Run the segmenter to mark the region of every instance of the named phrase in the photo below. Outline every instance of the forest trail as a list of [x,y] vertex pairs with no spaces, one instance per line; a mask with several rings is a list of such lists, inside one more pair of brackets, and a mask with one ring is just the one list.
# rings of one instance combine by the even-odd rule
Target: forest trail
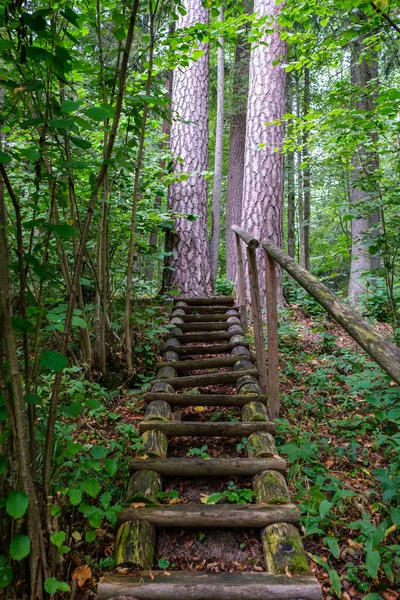
[[[98,599],[155,600],[189,599],[196,600],[316,600],[321,598],[321,588],[309,569],[298,528],[299,512],[291,502],[285,479],[286,462],[279,456],[274,439],[275,425],[268,419],[267,400],[260,387],[258,374],[233,297],[209,297],[176,299],[170,322],[172,327],[164,345],[156,379],[146,397],[147,403],[146,415],[139,428],[143,438],[143,448],[131,464],[132,476],[127,488],[124,511],[119,515],[119,527],[115,549],[116,571],[105,576],[99,585]],[[262,544],[264,569],[239,564],[236,572],[225,573],[194,570],[153,570],[156,552],[156,533],[172,528],[235,531],[257,530]],[[200,502],[161,493],[165,480],[172,477],[184,481],[191,480],[195,488],[202,477],[211,482],[211,494],[200,496]],[[215,493],[216,482],[220,485],[224,478],[242,481],[240,486],[229,480],[228,492]],[[219,437],[217,457],[208,455],[207,439]],[[241,410],[241,422],[232,412]],[[243,503],[243,499],[254,499],[255,504]],[[239,454],[245,449],[246,459]],[[171,503],[163,504],[163,496]],[[168,559],[168,545],[164,555]]]

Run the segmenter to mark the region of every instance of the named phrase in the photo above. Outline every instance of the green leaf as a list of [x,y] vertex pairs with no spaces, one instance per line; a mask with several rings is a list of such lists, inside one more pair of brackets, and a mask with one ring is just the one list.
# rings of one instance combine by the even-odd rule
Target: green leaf
[[8,49],[12,48],[14,44],[13,43],[11,40],[4,39],[0,39],[0,51],[8,50]]
[[22,517],[25,513],[28,507],[29,503],[29,499],[27,494],[23,491],[12,491],[9,496],[6,505],[6,512],[11,516],[16,519]]
[[54,594],[58,591],[67,592],[71,591],[67,583],[57,581],[56,578],[52,577],[53,578],[46,579],[44,585],[45,591],[50,594]]
[[158,567],[163,570],[168,568],[170,566],[170,562],[168,559],[162,558],[158,560]]
[[6,153],[2,151],[0,151],[0,163],[6,165],[10,163],[11,161],[11,157]]
[[50,537],[50,541],[58,548],[60,548],[63,544],[66,538],[66,533],[62,531],[54,533]]
[[107,473],[111,477],[115,475],[118,469],[118,461],[119,460],[115,459],[106,458],[104,462],[104,466]]
[[69,498],[71,505],[75,506],[79,504],[81,504],[80,503],[82,499],[82,493],[79,489],[71,488],[68,493]]
[[328,572],[330,579],[332,587],[337,596],[340,598],[342,588],[340,579],[338,574],[336,570],[331,569]]
[[25,158],[26,158],[32,162],[36,162],[40,157],[40,155],[39,151],[35,148],[30,148],[26,149],[22,149],[20,150],[20,154]]
[[371,593],[366,596],[363,597],[363,600],[383,600],[381,595],[377,593]]
[[75,326],[83,328],[87,328],[87,324],[85,320],[78,316],[74,316],[72,319],[72,325]]
[[13,329],[18,331],[25,332],[31,330],[32,330],[32,325],[29,320],[13,316],[11,320],[12,322]]
[[100,404],[96,399],[92,399],[90,398],[85,400],[85,403],[87,407],[94,410],[100,408]]
[[40,366],[48,369],[55,372],[60,371],[67,367],[68,362],[66,357],[58,352],[54,351],[46,351],[41,355],[40,360]]
[[52,225],[52,230],[60,237],[64,239],[67,239],[72,237],[76,237],[78,234],[76,230],[70,225],[66,223],[62,224],[54,225]]
[[333,537],[325,537],[324,539],[324,543],[329,547],[330,551],[335,558],[338,559],[340,555],[340,552],[337,539]]
[[42,406],[42,402],[41,398],[37,395],[36,394],[28,393],[25,397],[26,402],[30,405],[38,405]]
[[93,120],[98,121],[103,121],[111,116],[109,110],[99,107],[89,107],[83,111],[87,116]]
[[90,530],[86,532],[85,537],[85,541],[91,543],[89,542],[93,542],[96,538],[96,534],[95,531],[91,530]]
[[369,578],[375,579],[378,573],[378,570],[381,563],[381,557],[379,551],[375,550],[369,550],[366,554],[366,568]]
[[321,519],[323,519],[327,514],[330,510],[333,505],[332,504],[332,503],[327,500],[323,500],[320,504],[319,507],[319,514]]
[[73,144],[82,149],[90,149],[92,146],[91,142],[88,141],[82,138],[74,137],[75,136],[70,136],[70,140]]
[[26,47],[26,56],[36,62],[48,61],[53,58],[53,54],[45,49],[38,46],[31,45]]
[[9,550],[11,556],[14,560],[19,561],[29,555],[31,547],[30,538],[26,535],[20,535],[14,537],[11,541],[10,545]]
[[78,110],[82,103],[82,101],[76,101],[76,102],[69,100],[64,100],[62,104],[60,109],[62,113],[69,114],[74,112]]
[[0,455],[0,475],[4,474],[6,472],[8,465],[8,463],[6,457],[2,455]]
[[101,459],[105,457],[107,455],[108,451],[103,445],[96,445],[91,449],[91,453],[93,457],[97,459]]
[[7,587],[13,579],[13,569],[8,565],[7,564],[7,560],[6,558],[3,554],[0,558],[5,560],[1,560],[0,565],[0,589],[3,589]]
[[99,494],[101,487],[99,481],[96,479],[90,478],[85,480],[82,484],[82,488],[86,494],[94,498]]
[[78,14],[73,11],[69,6],[66,6],[64,10],[62,11],[61,12],[62,16],[64,16],[68,22],[77,27],[79,26],[78,18]]

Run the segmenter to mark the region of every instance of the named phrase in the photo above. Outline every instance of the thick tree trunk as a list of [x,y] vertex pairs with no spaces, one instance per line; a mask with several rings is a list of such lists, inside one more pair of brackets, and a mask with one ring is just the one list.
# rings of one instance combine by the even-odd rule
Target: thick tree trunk
[[[173,252],[173,261],[175,270],[172,276],[172,285],[178,288],[182,294],[201,296],[211,292],[211,279],[207,227],[207,183],[202,173],[208,169],[208,72],[209,52],[207,44],[201,43],[198,48],[205,53],[196,62],[190,61],[188,66],[176,69],[173,80],[173,108],[176,116],[171,128],[171,149],[174,155],[181,158],[183,162],[175,161],[175,173],[188,173],[188,179],[172,184],[169,190],[171,210],[185,214],[198,215],[197,219],[190,221],[185,218],[177,218],[176,225],[177,238]],[[208,10],[203,7],[201,0],[187,0],[183,3],[187,11],[185,16],[180,15],[178,22],[178,29],[198,23],[208,23],[209,17]]]
[[[303,183],[303,212],[302,216],[303,226],[303,242],[301,250],[301,265],[307,270],[309,270],[310,248],[309,250],[310,228],[310,206],[311,192],[310,188],[311,182],[311,173],[309,163],[309,157],[308,140],[309,134],[306,128],[303,135],[303,161],[308,165],[304,168]],[[310,103],[310,73],[309,68],[305,68],[304,79],[304,88],[303,117],[305,120],[309,111]]]
[[[296,241],[295,224],[295,157],[294,152],[290,151],[286,156],[287,186],[287,243],[288,253],[293,259],[295,256],[295,245]],[[287,73],[287,112],[292,115],[293,112],[293,79],[291,73]]]
[[237,270],[236,247],[235,234],[231,229],[231,225],[241,225],[243,186],[244,162],[244,153],[246,137],[246,121],[250,48],[249,44],[245,35],[238,38],[235,59],[233,91],[233,113],[231,118],[229,152],[229,158],[227,182],[226,209],[226,273],[229,280],[236,281]]
[[[276,21],[283,5],[277,5],[275,0],[255,0],[254,9],[258,16],[271,16],[274,32],[264,38],[266,45],[256,45],[250,56],[249,91],[247,110],[246,140],[243,197],[242,227],[258,239],[266,239],[282,247],[283,229],[283,194],[284,172],[283,154],[279,150],[282,146],[284,131],[283,125],[266,125],[266,123],[280,119],[285,111],[285,70],[278,64],[273,64],[286,56],[286,44],[281,40]],[[264,263],[261,251],[259,257],[260,286],[261,296],[265,300]],[[281,277],[279,272],[278,281],[278,297],[282,304],[283,300]]]
[[[219,37],[217,76],[217,109],[216,132],[215,154],[214,169],[214,179],[212,205],[212,231],[210,243],[211,279],[214,288],[218,270],[219,247],[220,241],[221,199],[222,178],[223,156],[224,126],[224,81],[225,77],[224,72],[224,62],[225,58],[224,47],[224,37]],[[219,21],[223,23],[224,17],[224,10],[222,5],[220,8]]]
[[[352,245],[350,275],[348,291],[348,299],[351,304],[356,305],[359,301],[359,296],[366,291],[364,275],[379,265],[379,259],[370,255],[368,249],[368,240],[370,227],[379,224],[379,217],[376,212],[372,214],[368,206],[375,191],[371,183],[359,182],[378,168],[378,157],[374,145],[377,137],[372,132],[370,149],[360,144],[353,158],[351,201],[353,211],[358,214],[352,221]],[[374,56],[368,63],[361,55],[364,49],[362,36],[352,44],[351,63],[351,82],[355,88],[354,92],[356,96],[355,109],[367,112],[373,110],[377,91],[378,64]]]

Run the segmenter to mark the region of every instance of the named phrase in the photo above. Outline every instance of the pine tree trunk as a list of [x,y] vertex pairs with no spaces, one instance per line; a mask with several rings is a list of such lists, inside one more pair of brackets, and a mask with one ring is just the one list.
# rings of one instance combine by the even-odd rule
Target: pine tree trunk
[[[304,233],[303,210],[303,174],[301,168],[302,161],[301,140],[300,136],[299,135],[297,141],[298,149],[296,153],[296,167],[297,189],[297,203],[298,225],[299,240],[298,253],[298,262],[300,262],[303,251],[304,243]],[[295,87],[296,99],[296,116],[299,121],[301,116],[300,85],[300,74],[299,71],[296,75]]]
[[[214,289],[218,270],[218,266],[220,235],[221,199],[223,157],[224,123],[224,62],[225,58],[224,47],[224,37],[219,37],[217,76],[217,109],[216,132],[213,193],[212,204],[212,232],[210,242],[210,251],[211,273],[212,284]],[[224,11],[223,6],[220,6],[219,21],[223,23],[224,17]]]
[[[370,226],[379,224],[379,217],[376,212],[372,213],[368,210],[368,206],[374,193],[371,184],[367,185],[368,189],[364,189],[361,180],[378,168],[378,156],[374,147],[377,135],[371,134],[372,150],[360,144],[353,158],[351,199],[352,209],[360,215],[352,219],[352,244],[350,274],[348,293],[349,302],[355,306],[359,301],[359,296],[366,291],[364,275],[379,265],[379,259],[370,255],[368,249],[368,241]],[[357,41],[352,44],[351,53],[351,83],[355,88],[354,93],[356,94],[355,109],[367,112],[373,110],[377,91],[378,64],[375,55],[367,62],[365,58],[360,58],[364,49],[362,36]]]
[[[309,163],[308,132],[305,128],[303,136],[303,162],[307,163],[304,169],[303,180],[303,212],[302,216],[303,228],[303,240],[300,264],[306,269],[309,270],[309,258],[310,251],[309,247],[310,231],[310,208],[311,192],[310,188],[311,182],[311,173]],[[303,118],[305,119],[309,111],[310,103],[310,73],[309,68],[305,68],[304,79],[304,89]]]
[[[231,118],[228,173],[227,180],[226,211],[226,273],[229,280],[236,281],[237,272],[236,245],[235,235],[231,230],[232,225],[237,225],[241,224],[244,168],[244,153],[246,137],[246,123],[250,46],[245,35],[238,38],[235,57],[233,89],[233,113]],[[251,5],[249,12],[253,9]]]
[[[294,152],[290,151],[286,156],[287,188],[287,243],[288,253],[291,258],[295,258],[295,245],[296,241],[295,224],[295,157]],[[287,111],[289,114],[293,114],[293,79],[290,71],[287,75],[287,84],[286,88],[287,94]]]
[[[176,115],[171,127],[171,149],[175,157],[180,157],[184,162],[175,161],[175,173],[188,173],[188,180],[173,183],[169,190],[171,210],[190,215],[198,215],[198,219],[177,218],[176,223],[177,240],[174,247],[173,256],[174,270],[171,283],[184,295],[203,296],[211,292],[211,281],[209,249],[207,227],[207,183],[202,173],[208,168],[208,94],[209,72],[209,50],[207,44],[200,43],[198,48],[205,53],[196,62],[190,61],[188,66],[175,69],[173,81],[173,109]],[[177,26],[178,29],[198,23],[208,23],[209,17],[208,10],[203,7],[201,0],[187,0],[183,3],[187,11],[185,16],[180,15]]]
[[[241,226],[258,239],[266,239],[282,247],[283,235],[283,204],[284,170],[283,154],[275,149],[283,147],[284,125],[266,125],[267,122],[281,119],[285,111],[285,70],[278,64],[273,63],[286,56],[286,43],[281,40],[276,21],[283,5],[277,5],[275,0],[254,0],[254,10],[259,16],[272,15],[275,29],[272,35],[265,35],[266,45],[257,44],[252,51],[250,57],[249,90],[247,116],[243,198],[243,210]],[[259,262],[261,298],[265,303],[264,263],[261,251],[258,255]],[[283,304],[283,297],[280,271],[278,277],[278,300]]]

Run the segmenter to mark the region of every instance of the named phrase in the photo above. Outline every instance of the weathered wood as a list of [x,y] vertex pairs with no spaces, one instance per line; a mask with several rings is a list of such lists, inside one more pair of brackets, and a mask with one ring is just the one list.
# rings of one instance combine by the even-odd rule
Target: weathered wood
[[278,329],[277,306],[277,288],[276,265],[273,259],[265,251],[265,275],[266,297],[267,323],[267,330],[268,382],[269,413],[271,421],[279,417],[280,408],[279,389],[279,366],[278,343]]
[[[182,361],[176,364],[174,363],[160,362],[156,364],[160,368],[170,367],[172,366],[178,371],[184,371],[202,369],[211,369],[231,366],[241,360],[241,356],[229,356],[225,357],[221,357],[208,359],[201,359]],[[250,361],[250,368],[254,368],[254,366]]]
[[285,478],[280,472],[272,470],[264,471],[254,476],[252,482],[253,490],[255,493],[255,500],[257,504],[286,504],[290,503],[290,496]]
[[154,380],[154,383],[151,388],[151,393],[168,393],[173,394],[174,392],[174,388],[170,385],[168,383],[157,380]]
[[168,351],[162,352],[162,357],[164,361],[169,362],[175,362],[180,360],[180,356],[176,351],[170,350],[166,350]]
[[262,422],[269,421],[268,411],[266,407],[263,403],[256,401],[251,401],[243,407],[242,412],[242,421],[251,422]]
[[263,326],[259,285],[259,279],[256,253],[255,249],[247,247],[247,253],[250,291],[252,307],[253,325],[257,365],[260,379],[260,386],[263,393],[267,393],[267,371],[265,347]]
[[[249,458],[267,458],[278,457],[278,453],[273,436],[269,433],[260,429],[260,430],[250,435],[248,440],[247,447],[246,451]],[[264,423],[257,423],[253,424],[259,426],[264,425]]]
[[215,305],[213,306],[192,306],[185,308],[186,314],[206,314],[223,313],[227,314],[227,313],[232,311],[238,313],[238,306]]
[[180,504],[176,505],[163,505],[138,508],[124,508],[118,515],[118,522],[122,523],[126,521],[145,521],[157,527],[207,527],[214,528],[218,527],[229,528],[262,528],[275,523],[287,523],[298,524],[300,515],[296,506],[291,504],[271,506],[257,505],[229,505]]
[[314,298],[353,338],[396,382],[400,385],[400,348],[393,344],[379,332],[356,311],[342,301],[321,282],[298,264],[274,244],[263,242],[263,246],[267,253],[301,285],[305,290],[311,294]]
[[246,331],[248,327],[247,317],[246,298],[246,288],[244,270],[242,250],[241,242],[239,236],[236,235],[235,238],[236,242],[237,264],[238,269],[237,272],[238,297],[239,311],[242,323]]
[[237,318],[229,315],[216,313],[215,314],[195,315],[187,315],[181,317],[185,323],[190,323],[217,322],[231,322],[230,319],[233,318]]
[[232,225],[231,228],[234,232],[249,248],[254,249],[258,248],[260,244],[260,242],[249,233],[240,227],[236,225]]
[[174,338],[170,338],[166,340],[164,344],[164,348],[179,348],[181,345],[180,341],[178,339]]
[[207,306],[221,304],[219,305],[234,304],[234,298],[229,296],[213,296],[215,297],[209,296],[211,297],[202,297],[184,298],[184,302],[189,306]]
[[147,456],[153,458],[166,458],[168,446],[168,439],[166,435],[161,431],[155,429],[154,426],[158,424],[156,422],[146,424],[150,427],[147,429],[143,429],[143,449],[140,453],[140,455]]
[[162,400],[156,400],[149,403],[146,408],[145,419],[146,422],[155,421],[153,420],[167,422],[171,420],[171,408],[169,404]]
[[240,343],[245,345],[246,343],[246,339],[244,335],[239,333],[238,335],[237,333],[230,337],[230,343]]
[[242,357],[244,358],[240,358],[234,363],[233,368],[234,371],[242,371],[252,369],[254,369],[254,365],[252,361],[247,357]]
[[[200,346],[183,346],[174,350],[178,356],[185,356],[205,354],[223,354],[232,351],[238,347],[243,348],[249,353],[251,352],[248,350],[249,344],[246,342],[241,341],[236,343],[225,343],[208,345]],[[165,346],[162,351],[164,355],[164,352],[166,350]]]
[[156,535],[154,526],[142,520],[131,520],[127,522],[120,521],[123,523],[118,530],[115,544],[114,557],[116,567],[150,569],[153,565]]
[[234,346],[231,351],[231,353],[233,356],[238,355],[242,355],[251,356],[251,353],[247,346],[241,345],[237,345],[239,346]]
[[252,370],[242,371],[235,371],[211,373],[187,376],[165,378],[165,382],[171,385],[175,388],[180,389],[190,387],[197,387],[218,384],[223,384],[234,383],[243,375],[252,375],[254,376],[258,374],[257,370],[253,369]]
[[149,432],[150,428],[162,433],[170,437],[182,436],[239,437],[245,437],[255,432],[267,432],[274,433],[276,430],[275,424],[271,422],[254,423],[232,422],[197,422],[185,421],[181,423],[163,423],[154,421],[150,423],[140,421],[139,426],[139,432]]
[[183,335],[184,332],[183,331],[180,327],[174,327],[168,330],[168,334],[177,337]]
[[170,321],[171,324],[181,325],[184,324],[184,320],[180,317],[173,317]]
[[186,315],[186,311],[181,308],[177,308],[172,312],[172,316],[175,317],[181,317]]
[[268,571],[277,575],[283,574],[288,571],[293,575],[305,575],[310,574],[310,570],[298,529],[292,524],[288,522],[276,522],[261,532],[265,560]]
[[[207,343],[211,341],[216,341],[231,340],[233,334],[229,332],[219,331],[217,332],[191,333],[187,333],[182,335],[177,335],[177,339],[181,342],[185,343],[189,343],[202,342]],[[245,341],[245,338],[242,339]]]
[[179,308],[183,308],[188,306],[186,302],[182,301],[177,301],[175,304],[175,306]]
[[236,309],[230,309],[228,310],[227,310],[225,314],[228,315],[232,316],[236,316],[238,317],[240,316]]
[[228,329],[228,332],[232,334],[243,334],[244,332],[242,325],[236,324],[232,324],[234,325],[230,325]]
[[172,422],[176,423],[180,423],[182,420],[182,412],[180,411],[174,411],[171,416],[172,420]]
[[261,395],[262,393],[261,387],[257,384],[249,383],[247,383],[240,387],[240,392],[242,395],[255,396]]
[[[153,470],[141,470],[134,473],[130,479],[128,484],[124,501],[124,504],[130,504],[136,502],[143,502],[147,504],[158,504],[157,494],[162,491],[162,483],[160,475]],[[143,463],[143,461],[137,461]]]
[[202,322],[200,323],[183,323],[180,327],[184,333],[186,332],[207,331],[211,331],[215,332],[220,331],[225,331],[230,329],[230,324],[226,322]]
[[135,459],[130,462],[130,467],[131,471],[135,471],[143,469],[152,470],[162,475],[169,476],[182,476],[186,477],[205,476],[243,476],[250,477],[269,470],[285,472],[286,468],[286,462],[283,458],[261,459],[235,458],[216,458],[208,459],[186,458],[167,458],[165,459],[147,459],[145,460]]
[[259,383],[258,378],[254,376],[244,375],[239,378],[236,383],[236,387],[237,393],[241,388],[242,386],[248,383],[253,383],[251,384],[259,385]]
[[176,369],[176,368],[169,366],[168,367],[160,368],[157,372],[157,379],[167,379],[177,377],[178,373]]
[[235,316],[230,316],[227,320],[227,322],[232,323],[241,323],[241,322],[240,318],[239,318]]
[[[172,406],[237,406],[241,407],[248,403],[249,399],[248,395],[238,395],[200,394],[159,394],[147,393],[144,397],[146,401],[151,401],[156,400],[159,398],[167,402]],[[260,395],[256,398],[258,402],[267,403],[267,396]]]
[[117,574],[105,574],[98,587],[98,600],[122,600],[125,594],[131,600],[265,600],[322,600],[321,588],[314,576],[308,576],[288,577],[283,575],[277,576],[267,573],[244,572],[240,573],[216,573],[189,571],[180,572],[172,571],[167,574],[162,571],[152,571],[150,576],[148,572],[140,572],[137,577]]

